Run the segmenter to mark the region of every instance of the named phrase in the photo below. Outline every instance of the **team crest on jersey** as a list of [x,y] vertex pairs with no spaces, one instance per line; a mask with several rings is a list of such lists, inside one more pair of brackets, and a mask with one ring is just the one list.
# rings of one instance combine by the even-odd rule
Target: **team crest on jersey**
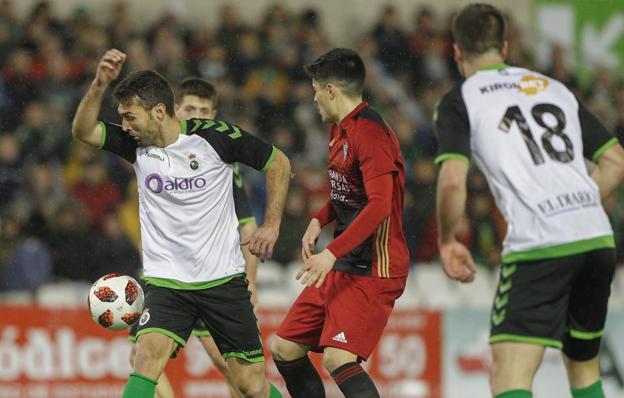
[[344,162],[347,158],[348,152],[348,144],[345,143],[343,146],[343,160]]
[[188,157],[190,161],[190,168],[193,170],[197,170],[199,167],[199,163],[195,154],[191,153]]
[[150,317],[149,309],[147,308],[145,308],[139,320],[139,325],[142,326],[146,324],[149,321]]
[[518,87],[519,91],[527,95],[535,95],[540,92],[546,90],[550,82],[546,79],[541,77],[530,75],[525,75],[519,80]]

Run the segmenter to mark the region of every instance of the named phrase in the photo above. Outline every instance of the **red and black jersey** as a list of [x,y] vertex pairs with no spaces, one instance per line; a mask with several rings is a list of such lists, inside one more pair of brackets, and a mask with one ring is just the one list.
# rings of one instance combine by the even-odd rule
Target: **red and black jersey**
[[[372,234],[351,251],[339,257],[333,269],[345,272],[383,278],[404,277],[409,271],[409,254],[402,226],[402,217],[405,179],[404,170],[404,160],[400,151],[400,145],[395,133],[378,112],[371,108],[366,102],[362,102],[338,124],[333,124],[331,128],[328,168],[330,183],[330,200],[332,213],[336,220],[334,240],[328,247],[335,255],[332,245],[347,229],[367,205],[368,199],[365,182],[388,173],[392,178],[391,215],[380,222]],[[348,232],[350,242],[361,242],[363,237],[353,229]]]

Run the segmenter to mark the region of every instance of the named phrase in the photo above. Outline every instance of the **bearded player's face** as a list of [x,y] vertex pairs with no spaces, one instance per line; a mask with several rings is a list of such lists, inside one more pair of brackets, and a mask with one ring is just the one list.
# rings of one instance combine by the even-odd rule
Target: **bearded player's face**
[[144,108],[137,100],[119,103],[118,112],[122,117],[122,129],[136,141],[141,146],[145,146],[152,145],[159,130],[159,122],[161,112],[157,108],[160,104],[149,110]]

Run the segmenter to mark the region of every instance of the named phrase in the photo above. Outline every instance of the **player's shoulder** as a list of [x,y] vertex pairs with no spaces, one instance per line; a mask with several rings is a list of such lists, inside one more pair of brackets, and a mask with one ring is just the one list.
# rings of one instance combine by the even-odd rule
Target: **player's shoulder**
[[466,83],[466,80],[462,80],[455,83],[438,101],[434,106],[433,119],[434,123],[436,122],[440,113],[444,114],[448,114],[450,112],[455,112],[458,110],[465,113],[465,104],[462,92],[464,84]]
[[364,129],[368,133],[363,135],[357,134],[362,137],[370,137],[371,135],[382,134],[386,136],[391,136],[391,128],[383,117],[379,112],[369,105],[366,105],[353,116],[355,122],[357,123],[358,129]]
[[438,102],[438,106],[442,103],[450,103],[458,101],[462,101],[462,90],[465,84],[466,84],[466,80],[462,79],[451,86],[442,96]]
[[197,134],[199,135],[216,132],[220,133],[224,133],[230,130],[238,129],[237,127],[226,121],[217,119],[209,119],[194,118],[186,120],[181,120],[182,128],[183,133],[190,135]]

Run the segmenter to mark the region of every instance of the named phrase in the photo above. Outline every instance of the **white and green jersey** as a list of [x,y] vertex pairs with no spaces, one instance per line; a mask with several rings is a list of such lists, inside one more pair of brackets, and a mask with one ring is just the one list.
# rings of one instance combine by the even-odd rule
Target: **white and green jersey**
[[479,71],[457,85],[441,99],[434,116],[434,124],[439,143],[437,164],[447,159],[472,159],[486,177],[499,209],[509,225],[503,248],[503,262],[544,259],[570,255],[600,248],[615,247],[611,227],[602,205],[598,188],[588,173],[584,158],[595,162],[608,147],[618,142],[604,127],[575,97],[562,83],[533,71],[500,64]]
[[181,121],[182,133],[174,143],[166,147],[140,146],[116,124],[101,123],[104,131],[101,148],[119,155],[133,164],[138,185],[144,277],[150,284],[181,289],[201,289],[223,283],[233,276],[244,272],[245,265],[241,250],[238,229],[239,221],[236,215],[233,194],[233,162],[241,162],[259,170],[266,171],[273,159],[276,149],[269,144],[237,127],[222,121],[197,119]]

